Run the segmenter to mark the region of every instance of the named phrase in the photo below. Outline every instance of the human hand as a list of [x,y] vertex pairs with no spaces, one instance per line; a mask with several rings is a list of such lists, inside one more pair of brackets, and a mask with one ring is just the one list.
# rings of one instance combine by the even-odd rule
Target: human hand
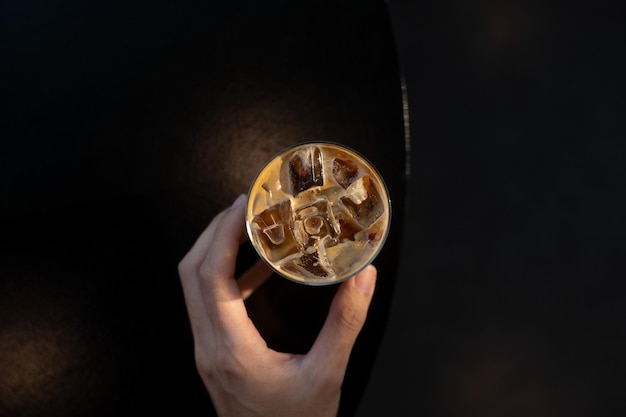
[[341,283],[330,307],[328,316],[310,351],[305,355],[278,352],[270,349],[248,316],[243,300],[248,296],[271,275],[271,270],[261,260],[236,280],[234,276],[239,243],[245,240],[244,203],[246,197],[242,195],[233,204],[215,217],[180,263],[178,267],[194,339],[196,366],[220,417],[329,417],[336,416],[340,399],[341,387],[352,348],[364,324],[374,290],[377,272],[372,264],[355,276]]

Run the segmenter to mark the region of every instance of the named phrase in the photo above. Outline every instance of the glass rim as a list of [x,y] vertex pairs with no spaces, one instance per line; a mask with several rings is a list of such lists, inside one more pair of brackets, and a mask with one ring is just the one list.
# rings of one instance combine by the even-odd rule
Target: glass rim
[[[391,197],[387,186],[382,176],[374,164],[360,152],[351,147],[338,142],[323,140],[309,140],[290,145],[275,153],[263,163],[253,179],[246,195],[245,214],[245,219],[246,233],[249,241],[260,258],[277,274],[281,277],[300,284],[310,286],[324,286],[338,284],[349,279],[361,272],[376,259],[385,244],[391,229],[392,211]],[[335,147],[355,155],[363,161],[367,167],[375,174],[377,181],[381,186],[387,210],[387,219],[382,238],[378,243],[376,248],[362,264],[362,265],[349,271],[349,273],[337,274],[333,279],[327,279],[311,280],[304,278],[298,279],[289,275],[273,265],[257,245],[253,236],[251,228],[251,218],[249,218],[252,191],[255,187],[259,178],[270,164],[278,158],[293,152],[299,148],[311,147],[315,145]]]

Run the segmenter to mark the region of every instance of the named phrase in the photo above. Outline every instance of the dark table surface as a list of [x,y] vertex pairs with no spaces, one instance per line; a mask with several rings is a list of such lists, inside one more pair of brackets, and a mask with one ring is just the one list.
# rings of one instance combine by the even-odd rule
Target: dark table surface
[[[269,158],[290,144],[315,140],[340,142],[359,151],[377,167],[387,184],[393,205],[392,226],[385,245],[375,261],[381,276],[366,325],[353,351],[343,388],[340,415],[353,415],[367,384],[384,331],[400,259],[407,183],[407,149],[401,77],[386,5],[381,1],[234,2],[215,5],[202,1],[156,2],[67,2],[56,4],[30,1],[4,5],[2,18],[7,40],[2,80],[6,108],[2,114],[0,284],[0,416],[151,415],[166,410],[187,415],[211,415],[213,408],[194,366],[193,344],[176,266],[214,216],[249,187],[256,173]],[[337,286],[308,287],[274,276],[247,300],[249,314],[272,349],[304,354],[321,328]],[[242,270],[257,258],[249,243],[242,248],[237,267]]]
[[[377,261],[382,274],[370,317],[349,369],[341,412],[347,416],[558,416],[625,415],[626,300],[620,284],[626,274],[625,129],[626,100],[623,15],[618,2],[538,2],[502,0],[287,2],[239,2],[212,7],[204,2],[36,2],[2,3],[3,56],[0,173],[0,416],[142,415],[168,409],[183,415],[210,415],[213,408],[194,370],[192,346],[175,265],[213,215],[246,189],[260,163],[284,146],[311,137],[342,142],[361,150],[379,167],[390,185],[394,206],[394,235]],[[273,278],[248,304],[269,342],[280,349],[307,350],[333,289],[311,289]],[[409,119],[404,120],[400,79],[406,80]],[[410,121],[410,153],[405,150],[406,120]],[[410,177],[405,174],[405,157],[409,157]],[[242,265],[251,252],[244,248]]]
[[412,144],[409,204],[404,254],[385,337],[370,383],[359,409],[359,416],[625,416],[626,299],[623,282],[626,270],[626,81],[624,5],[616,1],[536,1],[444,0],[440,1],[390,0],[389,5],[409,98]]

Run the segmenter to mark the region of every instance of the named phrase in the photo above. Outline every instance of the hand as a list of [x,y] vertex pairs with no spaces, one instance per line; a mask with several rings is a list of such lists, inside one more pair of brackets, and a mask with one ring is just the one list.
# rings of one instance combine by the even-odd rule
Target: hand
[[328,317],[310,351],[304,355],[277,352],[269,348],[248,316],[243,300],[271,275],[271,271],[261,260],[238,279],[234,278],[235,266],[239,245],[245,238],[245,229],[243,203],[246,198],[242,195],[233,204],[215,217],[178,266],[193,334],[197,368],[220,417],[281,417],[336,416],[339,404],[341,387],[352,348],[364,324],[374,290],[377,272],[371,265],[355,276],[341,284],[332,302]]

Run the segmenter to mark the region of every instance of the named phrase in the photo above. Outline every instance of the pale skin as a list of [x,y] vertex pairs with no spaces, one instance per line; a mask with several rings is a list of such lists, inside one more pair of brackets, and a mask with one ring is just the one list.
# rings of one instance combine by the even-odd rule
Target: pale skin
[[273,272],[260,260],[240,277],[234,279],[235,265],[240,243],[245,241],[244,202],[246,196],[240,196],[231,206],[221,212],[214,218],[179,264],[179,271],[194,340],[196,366],[220,417],[335,417],[338,410],[342,383],[353,346],[365,322],[367,313],[374,292],[377,270],[371,265],[355,276],[341,283],[331,305],[326,321],[309,352],[303,355],[279,352],[269,348],[249,317],[244,302]]

